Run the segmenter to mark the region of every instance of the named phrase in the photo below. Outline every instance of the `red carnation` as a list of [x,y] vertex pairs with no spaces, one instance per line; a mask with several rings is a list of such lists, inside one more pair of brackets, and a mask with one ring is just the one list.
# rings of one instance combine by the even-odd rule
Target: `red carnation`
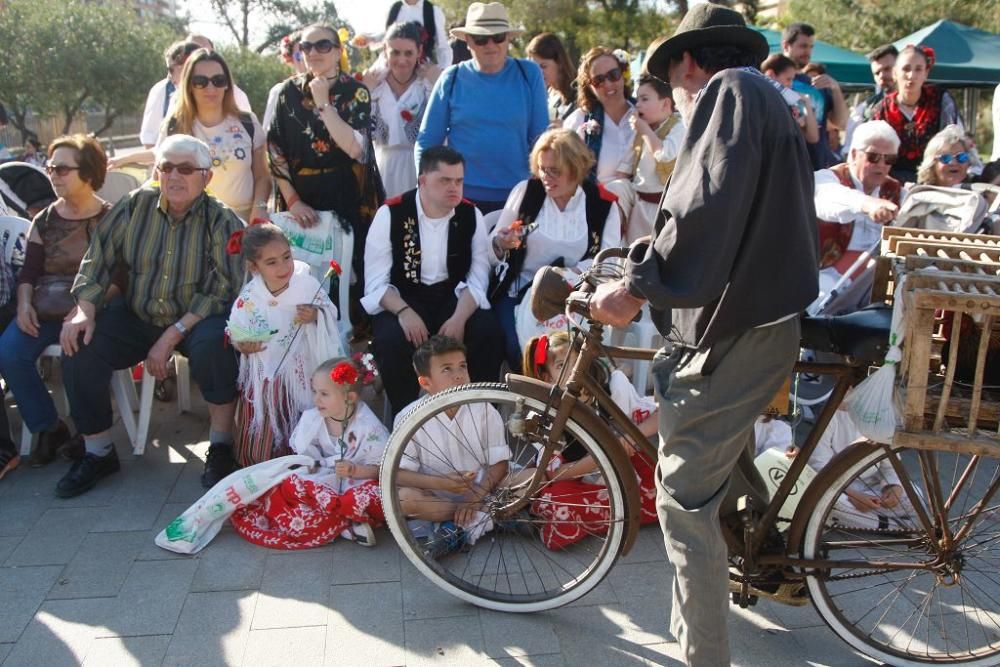
[[347,362],[342,362],[333,368],[330,374],[331,379],[335,384],[342,385],[353,385],[357,383],[358,379],[358,373],[355,367],[351,364]]
[[411,122],[414,117],[412,113],[407,109],[403,109],[400,113],[402,119],[406,122]]
[[338,276],[342,275],[342,268],[339,263],[335,260],[330,260],[330,270],[334,272]]
[[242,249],[242,239],[245,233],[242,229],[234,232],[229,238],[227,242],[226,249],[227,254],[232,255],[240,254]]

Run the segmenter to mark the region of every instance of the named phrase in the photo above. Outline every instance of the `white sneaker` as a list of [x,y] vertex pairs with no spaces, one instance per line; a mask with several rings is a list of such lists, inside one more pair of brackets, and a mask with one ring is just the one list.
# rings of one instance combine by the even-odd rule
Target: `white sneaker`
[[367,547],[374,547],[376,543],[373,529],[369,523],[353,523],[351,530],[353,535],[352,539],[359,545]]

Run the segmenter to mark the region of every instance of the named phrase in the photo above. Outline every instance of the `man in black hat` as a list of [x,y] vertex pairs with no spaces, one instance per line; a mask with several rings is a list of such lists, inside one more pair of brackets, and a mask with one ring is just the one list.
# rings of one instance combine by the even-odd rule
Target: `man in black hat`
[[647,72],[669,82],[688,131],[663,200],[652,242],[631,248],[625,279],[600,286],[592,299],[591,314],[607,323],[623,327],[648,300],[658,328],[670,341],[654,370],[660,409],[660,450],[657,479],[659,512],[669,558],[675,567],[671,629],[690,665],[725,665],[730,663],[726,622],[728,599],[727,551],[718,518],[734,511],[738,497],[747,495],[758,510],[766,504],[767,492],[753,465],[753,424],[789,376],[799,348],[799,313],[817,296],[817,253],[811,164],[802,135],[779,91],[756,68],[769,51],[764,36],[746,27],[740,13],[711,3],[692,7],[673,36],[651,44],[646,63]]

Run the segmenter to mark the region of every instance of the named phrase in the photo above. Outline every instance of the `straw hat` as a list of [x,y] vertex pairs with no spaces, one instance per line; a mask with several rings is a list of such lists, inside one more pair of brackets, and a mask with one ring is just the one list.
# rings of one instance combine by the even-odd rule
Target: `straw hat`
[[516,28],[511,25],[507,9],[501,2],[484,3],[474,2],[468,8],[465,25],[451,30],[451,35],[459,39],[465,40],[467,35],[492,35],[504,33],[522,33],[522,29]]
[[739,12],[717,4],[703,3],[692,7],[685,16],[673,36],[660,38],[652,43],[648,49],[645,67],[646,71],[664,81],[669,81],[668,70],[671,57],[702,46],[718,46],[727,45],[738,46],[755,53],[758,63],[767,57],[769,50],[766,38],[759,32],[747,27],[744,18]]

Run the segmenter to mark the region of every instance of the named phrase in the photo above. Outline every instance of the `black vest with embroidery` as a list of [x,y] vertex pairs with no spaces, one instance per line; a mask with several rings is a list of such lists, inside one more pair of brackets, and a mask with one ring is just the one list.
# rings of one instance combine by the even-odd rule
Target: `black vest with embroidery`
[[[436,22],[434,14],[434,6],[429,0],[425,0],[423,7],[423,24],[425,35],[425,39],[423,44],[425,57],[430,60],[436,63],[437,59],[435,52],[436,42]],[[395,23],[402,8],[403,2],[399,0],[392,5],[387,17],[386,28],[388,28]]]
[[[390,282],[403,296],[421,287],[421,248],[416,199],[418,190],[413,189],[394,199],[386,202],[390,212],[390,236],[392,255],[392,267],[390,271]],[[448,276],[446,283],[452,289],[466,279],[472,263],[472,243],[477,225],[475,207],[464,199],[455,209],[448,223],[446,263]]]
[[[587,248],[581,260],[592,258],[598,253],[608,215],[617,198],[598,185],[586,180],[579,186],[584,190],[585,202],[585,212],[588,230],[587,235]],[[530,235],[519,248],[509,251],[507,259],[508,267],[503,279],[498,281],[493,273],[489,293],[492,301],[508,293],[511,284],[520,275],[525,261]],[[526,228],[536,220],[546,198],[545,188],[539,178],[532,178],[527,181],[526,189],[518,211],[518,219],[522,221],[522,229]]]

